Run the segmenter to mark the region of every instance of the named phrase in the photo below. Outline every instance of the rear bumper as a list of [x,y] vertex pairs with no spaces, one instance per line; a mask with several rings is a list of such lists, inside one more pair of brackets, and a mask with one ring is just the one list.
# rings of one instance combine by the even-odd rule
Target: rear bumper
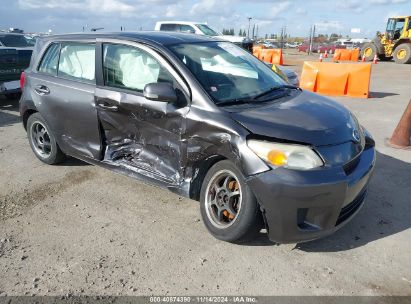
[[345,224],[359,211],[363,204],[367,193],[367,186],[375,165],[375,147],[369,147],[360,154],[357,166],[347,175],[342,167],[322,168],[317,170],[299,171],[280,168],[250,177],[247,182],[263,209],[268,229],[269,240],[280,243],[294,243],[308,241],[326,236],[333,233]]
[[0,95],[7,94],[15,93],[19,93],[20,91],[20,84],[19,80],[15,80],[13,81],[9,81],[1,83],[0,84]]

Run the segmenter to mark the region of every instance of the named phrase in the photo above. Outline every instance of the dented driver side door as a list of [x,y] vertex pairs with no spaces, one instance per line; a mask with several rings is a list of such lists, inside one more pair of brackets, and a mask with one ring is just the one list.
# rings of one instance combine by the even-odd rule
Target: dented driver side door
[[[97,79],[98,85],[95,92],[95,101],[103,134],[104,162],[114,165],[166,184],[175,185],[180,184],[184,175],[183,171],[184,155],[186,155],[183,138],[185,131],[185,117],[189,110],[189,92],[183,81],[168,63],[155,51],[148,47],[134,43],[129,44],[122,41],[102,41],[97,43],[98,63],[101,70],[101,79]],[[170,82],[176,90],[178,101],[174,103],[148,100],[143,95],[143,89],[147,83]]]

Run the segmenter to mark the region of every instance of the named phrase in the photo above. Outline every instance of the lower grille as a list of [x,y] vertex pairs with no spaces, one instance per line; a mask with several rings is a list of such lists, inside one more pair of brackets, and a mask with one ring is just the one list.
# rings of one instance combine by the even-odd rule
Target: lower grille
[[343,166],[344,172],[347,174],[345,175],[349,175],[354,171],[358,164],[360,160],[360,156],[359,155],[347,163]]
[[337,226],[346,220],[353,214],[357,211],[364,201],[365,198],[368,191],[364,190],[349,204],[347,206],[343,207],[341,211],[337,220],[336,226]]

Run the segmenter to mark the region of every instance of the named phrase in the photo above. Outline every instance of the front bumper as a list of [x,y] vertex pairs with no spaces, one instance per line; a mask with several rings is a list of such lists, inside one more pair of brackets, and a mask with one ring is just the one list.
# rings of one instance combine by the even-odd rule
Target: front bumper
[[294,243],[307,241],[323,237],[333,233],[344,225],[357,213],[364,203],[367,191],[367,186],[375,165],[375,146],[369,146],[359,155],[356,167],[347,173],[342,166],[328,167],[305,171],[290,170],[282,168],[271,170],[251,177],[246,181],[262,207],[266,221],[270,240],[280,243]]

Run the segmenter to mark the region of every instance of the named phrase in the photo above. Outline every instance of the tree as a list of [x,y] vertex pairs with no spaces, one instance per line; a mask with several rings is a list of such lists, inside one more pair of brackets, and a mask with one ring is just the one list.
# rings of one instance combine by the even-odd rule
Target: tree
[[240,29],[239,32],[238,36],[242,36],[242,29]]
[[326,36],[322,34],[320,34],[314,39],[315,41],[315,42],[319,43],[323,43],[327,41],[328,40]]
[[334,33],[333,32],[330,36],[329,40],[331,41],[335,41],[338,40],[339,36],[338,34]]

